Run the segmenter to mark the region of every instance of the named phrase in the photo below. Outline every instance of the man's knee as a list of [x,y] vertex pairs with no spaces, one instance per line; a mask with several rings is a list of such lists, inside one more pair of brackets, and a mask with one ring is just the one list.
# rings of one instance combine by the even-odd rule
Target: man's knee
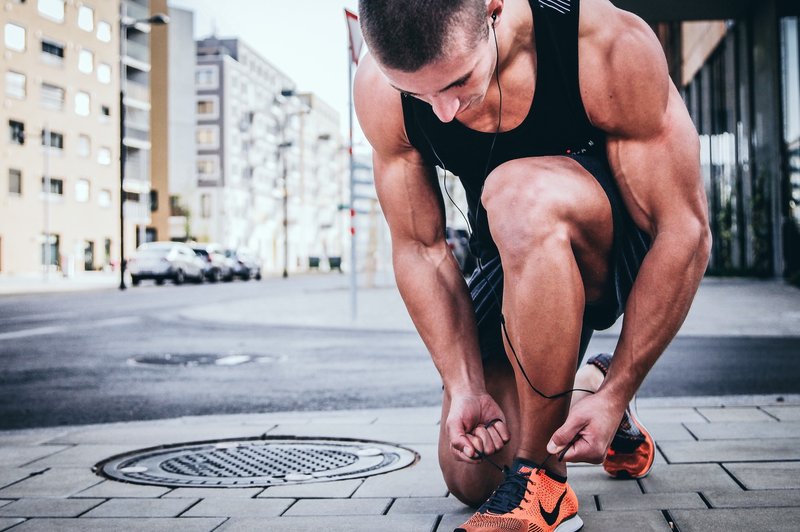
[[487,479],[485,475],[478,475],[477,469],[473,475],[458,474],[454,472],[449,473],[443,467],[443,476],[449,492],[460,501],[466,505],[475,508],[481,506],[489,497],[499,483]]

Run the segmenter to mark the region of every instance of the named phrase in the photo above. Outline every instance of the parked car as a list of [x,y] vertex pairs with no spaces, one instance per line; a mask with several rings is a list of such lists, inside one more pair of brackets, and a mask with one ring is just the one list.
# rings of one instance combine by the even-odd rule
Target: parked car
[[469,247],[469,234],[467,230],[463,229],[455,229],[447,226],[446,231],[446,240],[457,261],[459,267],[466,277],[471,275],[476,266],[476,259],[472,254]]
[[234,261],[230,258],[225,256],[224,250],[216,244],[198,244],[196,243],[191,245],[194,252],[203,262],[204,277],[211,282],[228,281],[234,280]]
[[131,281],[134,286],[140,285],[141,280],[152,279],[159,285],[163,284],[165,280],[171,280],[176,284],[181,284],[188,279],[202,284],[204,278],[203,269],[203,262],[199,259],[191,248],[185,244],[177,242],[152,242],[140,245],[133,258],[128,260],[128,270],[131,276]]
[[243,250],[237,250],[229,249],[225,251],[225,256],[233,260],[234,264],[233,271],[235,276],[245,280],[249,280],[254,277],[257,280],[261,280],[261,265],[253,255]]

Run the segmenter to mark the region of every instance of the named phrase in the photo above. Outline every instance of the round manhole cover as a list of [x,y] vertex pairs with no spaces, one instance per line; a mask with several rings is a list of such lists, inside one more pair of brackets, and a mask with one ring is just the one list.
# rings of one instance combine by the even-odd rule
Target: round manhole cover
[[380,442],[320,439],[265,439],[224,440],[215,442],[192,443],[143,450],[111,458],[97,465],[96,470],[109,478],[133,483],[174,487],[249,487],[307,483],[365,477],[401,469],[414,463],[418,456],[411,450]]
[[166,366],[180,366],[185,367],[208,366],[235,366],[248,363],[263,363],[277,361],[279,358],[266,356],[255,356],[240,354],[174,354],[169,353],[165,354],[145,355],[130,359],[129,363],[133,365]]

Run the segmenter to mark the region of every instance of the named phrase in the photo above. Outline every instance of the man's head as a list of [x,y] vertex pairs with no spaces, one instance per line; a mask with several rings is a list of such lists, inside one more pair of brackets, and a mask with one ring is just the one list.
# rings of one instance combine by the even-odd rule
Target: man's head
[[371,53],[382,66],[395,70],[413,72],[448,56],[457,50],[476,45],[488,38],[488,26],[486,22],[486,0],[359,0],[359,16],[364,36]]
[[483,101],[494,72],[497,56],[494,40],[489,38],[494,19],[492,15],[502,12],[503,0],[360,0],[359,6],[362,29],[371,54],[391,85],[398,90],[429,103],[440,120],[447,123],[474,105]]

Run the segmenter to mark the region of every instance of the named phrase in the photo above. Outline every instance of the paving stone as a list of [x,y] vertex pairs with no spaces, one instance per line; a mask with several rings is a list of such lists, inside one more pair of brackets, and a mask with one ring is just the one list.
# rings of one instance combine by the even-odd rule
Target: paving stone
[[800,508],[800,490],[796,489],[783,490],[779,489],[769,489],[771,490],[745,491],[737,493],[729,493],[705,492],[704,495],[713,508],[745,508],[768,507],[796,507]]
[[631,511],[579,513],[584,522],[583,530],[594,532],[670,532],[670,528],[662,513],[655,510],[647,511]]
[[169,488],[154,486],[140,485],[108,480],[72,495],[73,498],[80,498],[84,497],[95,498],[158,498],[170,491]]
[[15,501],[12,500],[0,500],[0,508],[1,508]]
[[230,425],[204,424],[189,425],[175,422],[161,425],[140,423],[130,423],[83,429],[77,429],[54,439],[53,443],[74,444],[87,444],[134,445],[144,448],[178,443],[238,438],[259,437],[264,432],[255,427],[240,424]]
[[324,425],[332,424],[349,425],[366,425],[375,423],[378,419],[377,416],[372,415],[354,416],[326,416],[324,417],[312,418],[307,421],[313,425],[317,424]]
[[660,448],[670,463],[686,463],[756,461],[800,460],[800,446],[795,438],[767,439],[754,439],[728,440],[684,442],[664,442],[659,444]]
[[396,499],[390,508],[388,515],[397,514],[454,514],[469,511],[470,515],[473,510],[454,497],[417,497]]
[[784,438],[800,438],[800,422],[795,421],[783,422],[778,422],[774,421],[744,422],[720,422],[699,424],[695,423],[687,423],[687,428],[700,440],[754,439],[765,438],[773,439]]
[[47,443],[51,440],[68,432],[69,430],[62,427],[58,428],[26,429],[0,431],[0,446],[27,445],[39,445]]
[[278,517],[293,503],[295,499],[253,499],[227,498],[210,498],[201,501],[184,513],[182,517],[267,517]]
[[257,498],[349,498],[363,484],[363,479],[352,479],[348,480],[329,482],[322,482],[303,484],[297,484],[281,486],[272,486],[265,489]]
[[176,517],[182,513],[188,508],[198,501],[195,499],[111,499],[87,513],[82,517]]
[[0,468],[0,488],[6,487],[30,476],[43,472],[46,468]]
[[232,519],[227,522],[215,532],[252,532],[257,530],[270,531],[315,532],[322,530],[329,532],[373,532],[380,531],[403,532],[431,532],[438,518],[436,515],[413,514],[397,515],[345,517],[324,516],[294,517],[285,517],[258,519]]
[[770,489],[788,489],[793,488],[800,489],[800,462],[776,462],[772,463],[751,463],[723,464],[728,471],[749,490]]
[[46,471],[40,475],[36,475],[9,486],[0,490],[0,498],[47,497],[67,497],[100,483],[103,479],[84,468],[54,468]]
[[579,497],[597,495],[607,493],[619,493],[633,495],[641,494],[641,490],[635,480],[625,480],[613,479],[605,473],[601,467],[597,466],[590,468],[570,468],[568,472],[568,482]]
[[591,494],[576,494],[578,499],[579,513],[582,515],[588,512],[593,512],[597,511],[595,496]]
[[637,510],[667,510],[680,508],[687,509],[701,509],[708,508],[697,493],[671,493],[657,494],[625,495],[613,493],[599,495],[600,507],[602,511]]
[[387,509],[392,501],[390,498],[362,498],[360,499],[307,499],[299,500],[284,513],[285,516],[317,516],[321,515],[332,516],[363,515],[382,515]]
[[[14,532],[105,532],[114,531],[137,532],[211,532],[224,522],[224,518],[91,518],[44,518],[29,520],[14,528]],[[258,530],[257,527],[250,530]]]
[[15,501],[9,505],[3,506],[0,510],[0,516],[7,517],[77,517],[80,515],[104,502],[104,499],[77,499],[29,498]]
[[769,406],[767,407],[762,407],[763,410],[776,417],[781,421],[800,421],[800,406]]
[[195,488],[176,488],[162,497],[167,498],[234,498],[238,499],[243,498],[253,498],[263,492],[264,488],[205,488],[197,487]]
[[[0,447],[0,467],[17,467],[24,466],[44,457],[49,456],[69,448],[68,446],[58,445],[40,445],[22,446],[10,445]],[[35,467],[38,465],[33,465],[30,467]]]
[[724,422],[753,422],[764,421],[775,422],[775,420],[764,412],[754,407],[735,407],[713,408],[705,408],[701,407],[696,410],[703,416],[713,423]]
[[742,490],[719,464],[679,465],[665,465],[655,464],[648,476],[639,481],[645,493],[681,493],[706,491],[737,492]]
[[668,423],[660,422],[658,423],[650,423],[646,424],[646,428],[657,442],[666,441],[692,441],[695,439],[686,429],[682,423]]
[[99,462],[120,454],[127,453],[138,449],[138,446],[104,445],[96,445],[83,444],[72,446],[56,454],[52,454],[44,458],[39,459],[29,465],[32,467],[91,467]]
[[417,445],[413,447],[421,456],[420,460],[413,466],[400,470],[367,478],[362,485],[352,496],[357,498],[368,497],[368,498],[381,497],[399,498],[404,497],[441,497],[446,495],[448,491],[438,464],[437,447],[433,445]]
[[453,532],[454,529],[467,521],[475,511],[474,509],[464,507],[465,509],[459,512],[447,514],[444,514],[435,532]]
[[0,518],[0,531],[6,530],[16,525],[25,521],[25,519],[19,518]]
[[774,532],[797,532],[800,519],[800,508],[785,508],[777,515],[775,509],[725,509],[703,510],[677,510],[671,512],[676,524],[681,532],[718,532],[722,530],[756,530]]
[[673,423],[696,422],[704,422],[707,420],[697,412],[694,408],[682,407],[670,407],[666,408],[643,408],[637,409],[637,415],[642,422],[646,425],[658,423]]
[[338,438],[351,438],[394,443],[400,445],[427,444],[438,444],[439,427],[434,425],[423,426],[415,425],[405,426],[385,424],[357,425],[313,423],[305,425],[279,425],[266,434],[271,437],[280,436],[292,436]]

